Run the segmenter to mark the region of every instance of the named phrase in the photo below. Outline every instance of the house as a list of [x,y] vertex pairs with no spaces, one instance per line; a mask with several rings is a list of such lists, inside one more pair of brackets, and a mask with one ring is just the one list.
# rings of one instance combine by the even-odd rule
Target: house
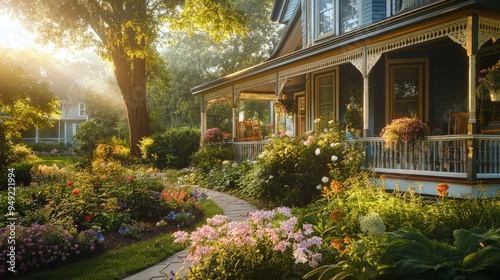
[[[492,196],[500,187],[500,135],[496,135],[500,122],[494,121],[488,126],[479,122],[483,106],[492,103],[487,95],[478,97],[476,88],[480,70],[494,65],[500,58],[500,9],[500,1],[491,0],[275,0],[271,20],[285,24],[285,33],[270,60],[239,72],[193,88],[192,92],[201,98],[201,130],[206,130],[206,109],[219,99],[228,99],[233,108],[233,132],[238,133],[239,125],[237,117],[238,101],[246,99],[275,100],[294,99],[299,106],[292,118],[293,134],[298,136],[313,128],[314,120],[318,118],[342,121],[353,90],[359,93],[359,104],[362,108],[363,124],[359,141],[365,150],[367,162],[378,174],[385,176],[387,189],[399,185],[403,187],[420,182],[424,193],[435,194],[436,183],[448,183],[452,195],[469,192],[477,193],[478,182],[488,187],[487,194]],[[413,115],[431,126],[431,136],[413,145],[384,148],[384,141],[379,135],[383,127],[394,119]],[[258,152],[260,142],[240,142],[235,138],[235,147]],[[457,122],[450,118],[450,112],[461,112],[465,119],[462,132],[456,127]]]
[[46,127],[41,129],[33,128],[22,133],[22,140],[25,142],[54,142],[73,143],[73,138],[72,137],[76,132],[79,126],[88,120],[88,117],[86,113],[86,106],[84,100],[84,92],[81,87],[78,80],[74,80],[70,88],[64,95],[58,96],[60,105],[61,117],[58,119],[54,119],[54,127]]

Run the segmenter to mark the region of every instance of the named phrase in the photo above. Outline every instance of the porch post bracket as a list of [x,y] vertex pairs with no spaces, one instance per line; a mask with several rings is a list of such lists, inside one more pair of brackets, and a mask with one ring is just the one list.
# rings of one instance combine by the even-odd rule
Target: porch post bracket
[[495,20],[491,18],[488,18],[480,16],[479,18],[479,22],[478,45],[478,49],[480,49],[485,43],[491,39],[495,42],[496,42],[496,40],[500,38],[500,22],[499,20]]

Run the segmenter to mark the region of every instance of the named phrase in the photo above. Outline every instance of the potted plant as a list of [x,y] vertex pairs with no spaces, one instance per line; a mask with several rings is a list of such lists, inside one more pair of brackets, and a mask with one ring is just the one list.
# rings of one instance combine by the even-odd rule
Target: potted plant
[[492,102],[500,101],[500,61],[494,65],[488,68],[484,69],[480,71],[481,76],[478,80],[479,84],[477,88],[477,93],[480,98],[484,93],[489,92],[490,96]]
[[417,118],[403,117],[405,118],[394,119],[392,122],[382,129],[380,136],[384,138],[385,142],[385,146],[387,149],[391,147],[393,143],[403,144],[413,143],[417,140],[421,140],[425,138],[428,134],[429,129],[427,125]]
[[280,115],[293,115],[296,111],[297,105],[293,98],[289,98],[287,95],[283,95],[278,99],[276,100],[274,104],[276,112]]

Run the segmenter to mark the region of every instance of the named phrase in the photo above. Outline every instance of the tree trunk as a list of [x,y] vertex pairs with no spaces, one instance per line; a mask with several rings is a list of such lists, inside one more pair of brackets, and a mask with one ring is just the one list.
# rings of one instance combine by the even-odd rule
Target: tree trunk
[[146,81],[147,77],[146,72],[146,58],[133,58],[130,62],[124,55],[115,55],[113,58],[115,69],[115,74],[126,105],[130,136],[130,147],[131,155],[135,157],[140,156],[139,142],[145,137],[150,136],[151,133],[149,116],[147,111],[146,98]]
[[[144,137],[150,136],[151,133],[149,116],[147,110],[146,102],[142,102],[133,104],[127,104],[131,102],[126,102],[127,113],[128,117],[129,130],[130,134],[130,147],[131,155],[135,157],[140,156],[139,143]],[[132,94],[137,94],[138,89],[132,89]],[[145,99],[146,92],[144,88],[143,93]]]

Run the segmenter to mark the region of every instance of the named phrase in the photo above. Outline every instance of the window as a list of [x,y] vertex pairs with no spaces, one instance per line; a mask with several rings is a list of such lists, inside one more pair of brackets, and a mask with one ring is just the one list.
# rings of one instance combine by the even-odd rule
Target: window
[[337,119],[337,98],[336,71],[335,71],[323,74],[320,74],[315,77],[315,89],[317,101],[317,117],[325,121],[333,120]]
[[78,106],[79,104],[78,109],[78,116],[85,116],[85,104],[83,103],[79,103]]
[[355,29],[360,26],[359,21],[360,17],[359,12],[359,0],[340,0],[340,33],[342,34]]
[[387,98],[388,106],[387,123],[396,118],[409,117],[417,117],[426,122],[428,106],[425,106],[424,101],[428,100],[428,78],[425,77],[428,72],[426,68],[428,64],[426,59],[414,59],[412,60],[388,60],[387,68],[388,80],[387,90],[388,94]]
[[334,32],[334,0],[321,0],[319,1],[318,2],[318,15],[317,20],[318,24],[317,29],[318,27],[318,33],[317,31],[318,36],[322,36]]

